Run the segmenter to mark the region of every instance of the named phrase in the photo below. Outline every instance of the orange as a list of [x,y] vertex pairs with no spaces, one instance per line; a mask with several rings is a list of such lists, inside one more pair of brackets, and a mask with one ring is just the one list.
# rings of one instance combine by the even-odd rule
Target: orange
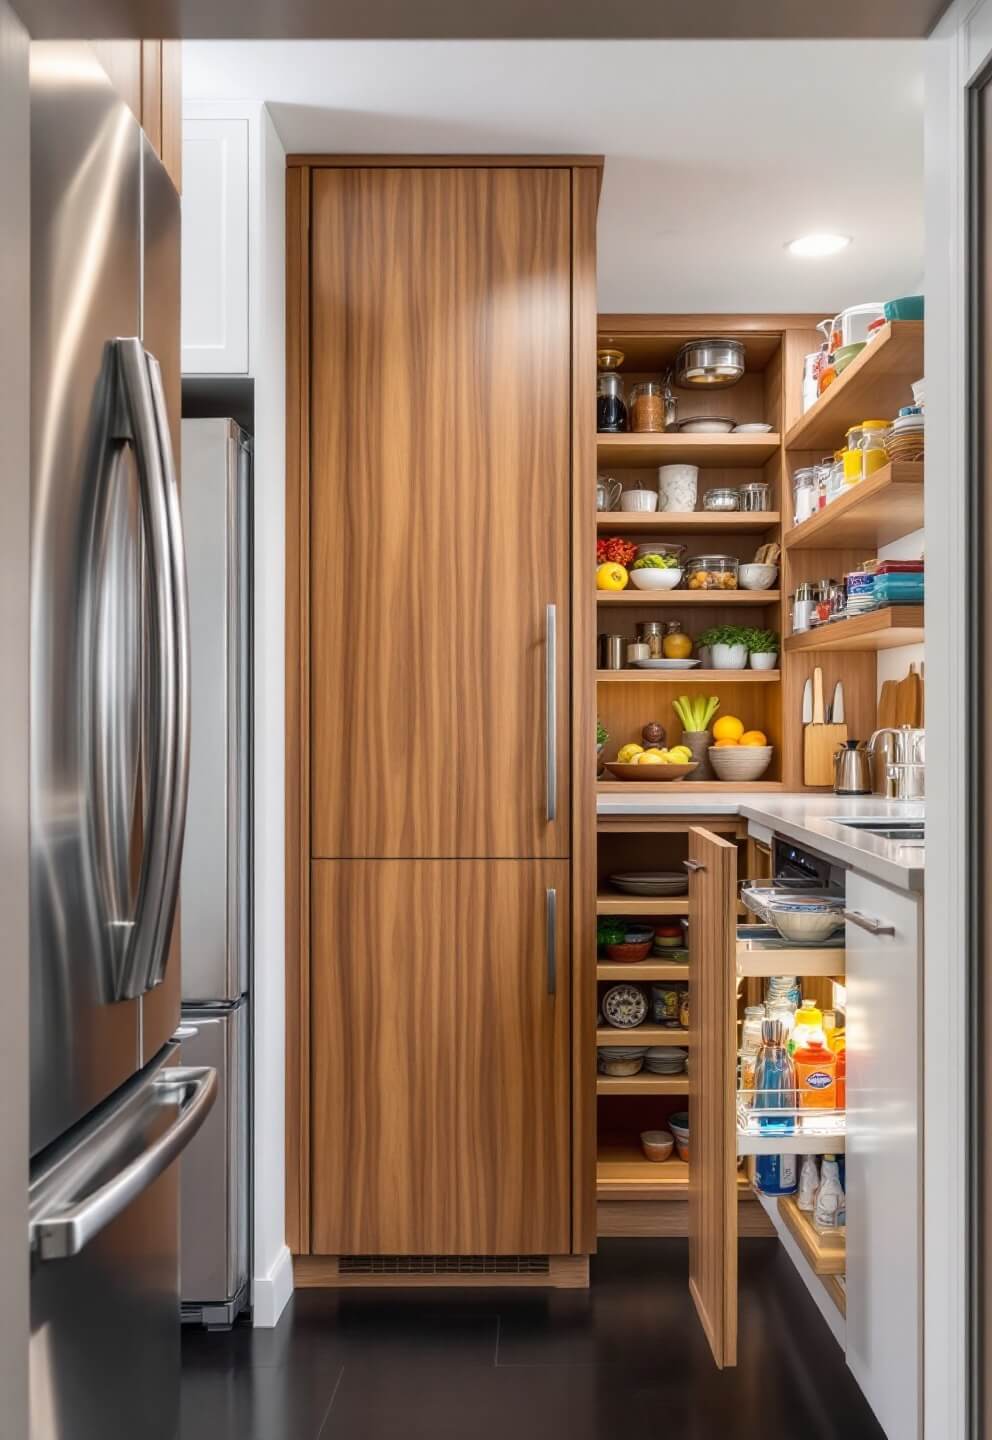
[[726,741],[737,742],[743,734],[746,728],[741,720],[731,715],[724,715],[717,719],[712,726],[712,734],[715,742]]
[[737,739],[722,739],[715,742],[714,748],[738,748],[740,743]]
[[752,730],[746,732],[740,736],[739,743],[741,746],[762,747],[766,746],[768,742],[765,734],[758,730]]

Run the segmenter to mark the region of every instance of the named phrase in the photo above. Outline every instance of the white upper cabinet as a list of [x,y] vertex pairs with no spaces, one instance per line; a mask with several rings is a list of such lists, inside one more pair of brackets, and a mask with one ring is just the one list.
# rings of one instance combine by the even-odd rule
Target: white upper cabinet
[[246,375],[249,371],[249,123],[247,119],[185,119],[183,135],[182,262],[182,373]]

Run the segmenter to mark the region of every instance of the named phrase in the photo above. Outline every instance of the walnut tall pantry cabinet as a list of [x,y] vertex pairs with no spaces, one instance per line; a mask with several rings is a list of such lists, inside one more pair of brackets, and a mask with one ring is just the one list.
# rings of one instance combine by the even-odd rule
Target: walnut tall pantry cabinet
[[288,179],[287,888],[287,1223],[300,1283],[326,1283],[383,1271],[488,1272],[565,1283],[581,1281],[595,1234],[595,1118],[578,1070],[588,1065],[594,1021],[585,957],[595,953],[587,917],[571,914],[570,893],[588,890],[594,867],[594,618],[587,563],[594,537],[589,499],[594,476],[595,222],[601,163],[566,157],[291,157]]

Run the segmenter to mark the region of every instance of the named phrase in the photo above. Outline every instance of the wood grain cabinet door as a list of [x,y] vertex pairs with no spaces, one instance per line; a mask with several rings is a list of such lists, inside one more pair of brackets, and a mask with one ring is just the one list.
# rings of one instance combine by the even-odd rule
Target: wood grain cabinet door
[[[568,865],[565,861],[315,861],[312,868],[312,1252],[323,1254],[566,1254],[570,1246]],[[549,924],[550,891],[558,902],[557,936]]]
[[735,1365],[737,1349],[737,1172],[735,1104],[736,1078],[736,845],[703,829],[694,828],[689,831],[690,997],[692,1044],[689,1087],[690,1137],[689,1232],[689,1284],[694,1303],[718,1367]]
[[[568,854],[570,443],[570,175],[568,169],[355,169],[314,170],[311,215],[310,614],[313,854],[317,856],[442,857],[538,857]],[[555,605],[557,630],[556,819],[548,820],[548,604]]]

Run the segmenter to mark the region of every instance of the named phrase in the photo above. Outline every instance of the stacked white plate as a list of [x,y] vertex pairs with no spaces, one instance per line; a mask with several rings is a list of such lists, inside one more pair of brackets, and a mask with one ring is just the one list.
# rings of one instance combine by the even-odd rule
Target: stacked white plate
[[685,1067],[688,1051],[679,1047],[654,1046],[647,1049],[645,1056],[645,1067],[649,1072],[661,1075],[681,1073]]
[[685,873],[675,872],[624,872],[609,876],[610,884],[622,892],[633,895],[663,898],[683,895],[688,893],[688,877]]

